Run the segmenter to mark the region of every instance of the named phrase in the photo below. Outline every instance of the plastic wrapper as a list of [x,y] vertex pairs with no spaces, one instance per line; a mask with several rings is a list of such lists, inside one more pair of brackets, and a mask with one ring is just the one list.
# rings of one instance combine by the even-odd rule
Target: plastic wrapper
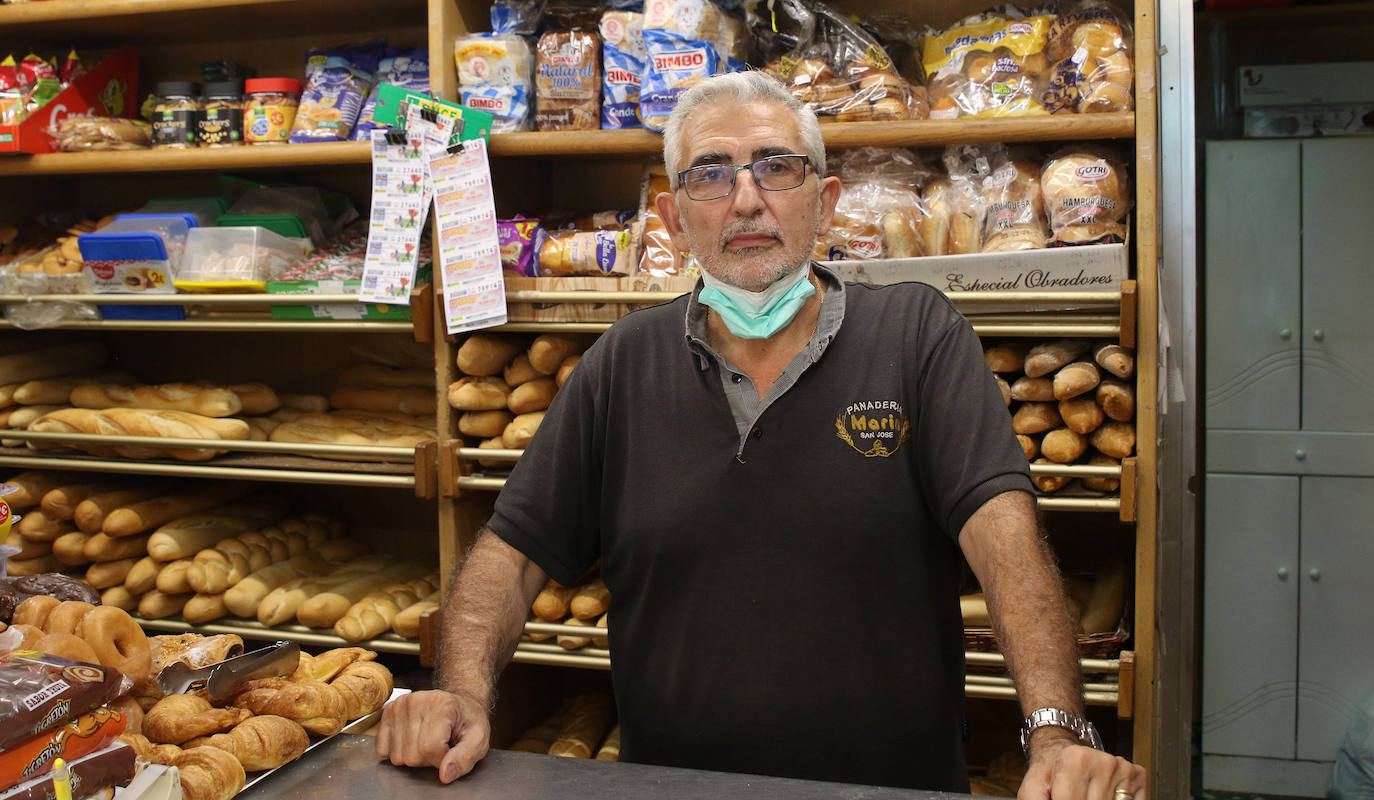
[[982,198],[985,204],[984,222],[980,246],[980,252],[999,252],[1044,248],[1049,237],[1040,185],[1041,158],[1034,152],[1021,148],[1010,149],[1001,145],[987,145],[982,148],[990,168],[981,181]]
[[545,0],[493,0],[489,13],[492,32],[498,34],[513,34],[523,36],[532,36],[536,35],[544,13]]
[[513,220],[497,220],[497,238],[503,269],[521,276],[531,276],[535,275],[534,260],[538,244],[542,243],[544,232],[539,220],[517,217]]
[[456,40],[454,54],[460,86],[460,99],[463,105],[493,114],[492,131],[497,132],[528,130],[534,125],[531,104],[533,88],[534,55],[524,37],[510,33],[463,35]]
[[685,267],[684,256],[674,245],[656,206],[655,197],[660,193],[670,191],[670,183],[662,164],[647,168],[641,188],[641,205],[644,224],[641,235],[638,272],[656,277],[676,276],[683,273]]
[[628,276],[634,268],[631,262],[632,248],[629,231],[554,231],[547,234],[539,247],[535,267],[535,276],[548,277],[591,276]]
[[1050,82],[1045,94],[1045,107],[1052,113],[1074,112],[1095,113],[1128,111],[1133,109],[1133,81],[1134,73],[1132,32],[1126,16],[1104,0],[1082,0],[1056,18],[1049,30],[1046,54],[1052,63]]
[[602,91],[601,46],[595,33],[580,31],[551,31],[541,36],[537,45],[535,82],[537,97],[534,124],[539,131],[578,130],[591,130],[600,128],[600,103]]
[[121,118],[86,116],[68,116],[59,122],[52,133],[57,149],[62,152],[145,149],[151,147],[151,126],[144,121]]
[[637,212],[629,210],[606,210],[573,219],[564,224],[560,228],[585,231],[596,230],[615,231],[624,230],[633,224],[637,216]]
[[348,140],[372,86],[382,49],[378,43],[358,47],[310,51],[307,58],[306,78],[290,136],[291,143],[326,142]]
[[[792,94],[815,112],[822,121],[848,122],[878,120],[923,119],[928,114],[924,88],[911,83],[901,76],[883,48],[872,35],[824,4],[810,0],[777,0],[777,13],[788,17],[795,34],[786,38],[774,36],[764,69],[787,85]],[[791,49],[779,53],[779,48],[792,43]]]
[[329,215],[319,188],[304,186],[254,186],[247,189],[231,206],[227,212],[226,216],[253,215],[273,215],[277,214],[294,215],[299,219],[313,243],[322,243],[334,234],[335,226]]
[[60,657],[28,651],[19,651],[0,656],[0,751],[6,751],[27,739],[52,730],[114,699],[123,689],[123,676],[113,668],[87,664]]
[[428,95],[430,90],[428,53],[425,48],[411,49],[389,49],[386,55],[379,62],[376,81],[359,114],[358,122],[349,138],[355,141],[370,141],[371,131],[380,127],[374,117],[380,87],[384,84],[396,85],[413,92]]
[[[112,743],[126,729],[127,719],[121,712],[102,706],[81,715],[64,724],[18,742],[0,753],[0,791],[50,772],[54,760],[60,757],[68,762],[101,749]],[[79,665],[73,669],[80,669],[87,665]]]
[[644,15],[644,40],[646,52],[646,64],[640,91],[639,116],[645,128],[661,133],[680,95],[707,78],[724,71],[725,57],[718,43],[721,32],[722,10],[710,0],[647,0]]
[[639,116],[640,86],[647,56],[643,36],[644,14],[627,11],[607,11],[601,18],[600,33],[603,44],[603,93],[601,109],[601,128],[606,129],[642,128]]
[[1050,246],[1125,242],[1125,219],[1133,204],[1128,173],[1119,155],[1111,148],[1100,146],[1071,146],[1056,152],[1045,164],[1041,173],[1041,191],[1051,227]]
[[1049,59],[1045,51],[1053,14],[1028,14],[1009,6],[966,17],[945,30],[928,30],[923,40],[922,65],[926,75],[931,118],[948,119],[963,116],[997,116],[1038,115],[1048,113],[1042,102],[1050,78]]
[[922,238],[929,255],[952,255],[974,253],[981,251],[986,202],[982,193],[982,179],[992,171],[986,157],[978,148],[969,146],[949,146],[942,156],[947,175],[929,183],[922,192],[923,208],[926,214],[923,220]]
[[[116,742],[66,764],[70,780],[70,796],[79,798],[96,796],[99,791],[111,787],[128,785],[138,771],[137,758],[133,748],[123,743]],[[0,800],[56,800],[57,796],[52,773],[47,774],[0,792]]]
[[870,148],[847,150],[834,161],[833,172],[840,178],[842,189],[830,227],[818,240],[814,255],[817,260],[908,258],[926,255],[922,226],[925,216],[918,189],[934,177],[934,173],[911,151],[899,148]]

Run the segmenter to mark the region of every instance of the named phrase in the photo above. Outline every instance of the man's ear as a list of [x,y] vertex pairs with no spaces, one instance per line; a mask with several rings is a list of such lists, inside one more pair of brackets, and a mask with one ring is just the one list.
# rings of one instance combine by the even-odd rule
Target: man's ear
[[661,192],[655,196],[655,205],[675,248],[681,252],[689,252],[690,250],[682,223],[679,207],[674,192]]
[[819,227],[822,232],[829,230],[841,191],[841,182],[839,178],[832,175],[820,179],[820,206]]

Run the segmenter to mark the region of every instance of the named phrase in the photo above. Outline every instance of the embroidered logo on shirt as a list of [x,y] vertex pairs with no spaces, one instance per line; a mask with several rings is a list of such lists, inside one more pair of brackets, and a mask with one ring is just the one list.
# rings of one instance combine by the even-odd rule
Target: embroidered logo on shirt
[[874,401],[860,401],[847,406],[835,419],[836,436],[866,458],[887,457],[896,452],[909,437],[910,423],[900,402],[887,400]]

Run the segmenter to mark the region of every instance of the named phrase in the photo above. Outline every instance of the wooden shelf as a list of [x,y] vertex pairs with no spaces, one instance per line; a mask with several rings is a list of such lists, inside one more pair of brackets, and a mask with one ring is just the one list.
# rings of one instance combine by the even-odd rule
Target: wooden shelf
[[[0,158],[0,176],[41,176],[231,170],[235,171],[271,169],[286,170],[303,168],[371,164],[371,145],[365,141],[329,143],[245,146],[222,148],[198,148],[182,150],[160,149],[29,155],[11,153]],[[0,6],[0,10],[60,4],[65,0],[49,0],[17,6]]]
[[255,620],[225,618],[207,623],[192,624],[180,619],[144,619],[135,615],[134,620],[150,634],[172,633],[231,634],[255,641],[267,641],[284,640],[304,645],[329,648],[353,646],[362,647],[375,651],[419,656],[420,647],[419,641],[405,639],[390,633],[378,638],[361,642],[348,642],[328,630],[310,628],[299,625],[288,625],[268,627]]
[[428,17],[426,0],[394,0],[385,4],[367,0],[50,0],[0,6],[0,26],[10,39],[28,42],[47,42],[86,48],[125,44],[219,42],[276,36],[298,31],[320,34],[394,27],[408,19],[420,28]]

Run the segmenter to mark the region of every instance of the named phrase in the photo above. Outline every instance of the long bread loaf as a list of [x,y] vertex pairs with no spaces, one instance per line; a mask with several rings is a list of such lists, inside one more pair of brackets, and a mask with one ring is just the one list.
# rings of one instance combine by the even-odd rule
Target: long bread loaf
[[190,383],[174,383],[140,386],[125,386],[113,383],[90,383],[74,387],[70,393],[70,404],[78,408],[95,409],[124,408],[188,412],[209,417],[228,417],[241,412],[243,405],[238,395],[228,389],[205,387]]
[[208,510],[248,495],[256,487],[252,484],[241,482],[223,482],[132,503],[114,510],[107,515],[102,528],[103,532],[115,537],[132,535],[148,531],[180,517]]
[[329,588],[315,595],[302,604],[297,613],[297,618],[301,623],[310,627],[331,627],[346,614],[350,606],[371,592],[394,583],[411,580],[428,572],[430,567],[420,563],[404,562],[370,574],[361,575],[353,580]]

